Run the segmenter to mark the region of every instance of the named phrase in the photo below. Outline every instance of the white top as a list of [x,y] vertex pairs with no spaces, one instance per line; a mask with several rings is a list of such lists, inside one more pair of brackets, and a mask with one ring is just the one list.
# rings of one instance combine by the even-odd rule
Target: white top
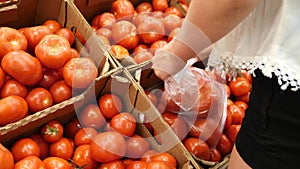
[[213,51],[210,56],[209,63],[208,62],[209,67],[214,67],[227,73],[232,73],[231,69],[243,69],[248,70],[251,74],[257,68],[261,69],[264,75],[268,77],[272,77],[272,71],[278,78],[278,82],[281,86],[281,90],[285,90],[290,85],[294,91],[300,89],[300,0],[261,0],[258,5],[250,15],[244,20],[231,32],[215,44]]

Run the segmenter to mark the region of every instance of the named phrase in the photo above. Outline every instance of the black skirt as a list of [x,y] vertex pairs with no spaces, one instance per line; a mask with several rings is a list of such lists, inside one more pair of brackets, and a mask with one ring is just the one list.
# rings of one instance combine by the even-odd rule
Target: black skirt
[[281,90],[276,77],[270,78],[264,76],[260,70],[256,70],[255,73],[256,77],[253,77],[252,90],[250,97],[249,106],[244,117],[241,129],[236,139],[236,148],[240,155],[249,166],[256,169],[274,169],[278,168],[283,169],[291,169],[300,168],[300,91],[291,91],[289,88],[285,90]]

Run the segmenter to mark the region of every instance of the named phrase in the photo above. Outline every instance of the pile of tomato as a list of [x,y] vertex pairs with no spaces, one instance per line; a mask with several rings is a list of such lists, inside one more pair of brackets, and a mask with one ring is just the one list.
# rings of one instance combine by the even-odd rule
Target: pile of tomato
[[0,126],[15,122],[30,114],[40,111],[66,100],[72,97],[72,89],[79,90],[85,89],[98,75],[98,69],[93,61],[88,58],[79,57],[79,51],[72,47],[74,42],[75,36],[70,29],[62,27],[60,23],[55,20],[47,20],[43,24],[28,27],[24,27],[17,29],[9,27],[0,27],[0,117]]
[[135,169],[139,168],[150,169],[175,169],[177,166],[177,162],[174,156],[166,152],[158,152],[152,149],[148,142],[136,132],[136,121],[134,116],[127,112],[123,111],[123,103],[119,96],[111,93],[107,93],[100,96],[96,104],[87,103],[78,114],[78,116],[65,123],[56,120],[52,120],[42,125],[38,132],[17,140],[6,147],[0,144],[0,161],[2,169],[19,169],[23,168],[54,169],[69,169],[73,168],[95,169],[110,169],[114,168],[123,169]]
[[[157,0],[141,2],[135,6],[134,6],[132,2],[128,0],[117,0],[112,3],[111,10],[95,15],[90,23],[95,33],[110,50],[116,58],[120,59],[126,56],[131,56],[136,63],[140,63],[151,59],[156,49],[160,48],[167,44],[178,31],[181,26],[183,20],[183,16],[180,10],[175,7],[169,6],[168,0]],[[188,7],[185,3],[182,5]]]

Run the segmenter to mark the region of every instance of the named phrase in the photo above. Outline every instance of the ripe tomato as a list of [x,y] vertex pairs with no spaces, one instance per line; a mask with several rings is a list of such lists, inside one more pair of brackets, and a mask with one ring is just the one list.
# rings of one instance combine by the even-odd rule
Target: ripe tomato
[[139,135],[135,134],[134,135],[128,138],[126,142],[127,144],[127,150],[126,157],[130,158],[134,158],[134,159],[138,158],[138,159],[142,157],[142,156],[146,151],[150,150],[150,144],[147,142],[148,141]]
[[85,169],[93,169],[97,168],[98,164],[98,162],[97,162],[91,157],[91,153],[90,146],[89,144],[85,144],[87,145],[83,145],[79,146],[75,149],[74,154],[72,158],[72,162],[77,165]]
[[176,28],[180,28],[182,24],[182,19],[178,16],[173,14],[169,14],[163,18],[163,22],[166,32],[166,34],[169,34],[172,30]]
[[236,96],[235,99],[237,101],[242,101],[248,104],[249,103],[249,99],[251,92],[248,92],[247,94],[239,96]]
[[210,150],[208,144],[206,142],[199,138],[189,137],[191,138],[187,138],[184,142],[184,145],[188,151],[195,155],[197,157],[204,160],[209,160],[210,158]]
[[23,84],[14,79],[11,79],[7,80],[4,84],[1,89],[1,96],[2,98],[12,95],[16,95],[21,97],[24,98],[27,96],[28,92],[28,91],[27,87]]
[[164,112],[162,115],[163,119],[168,123],[174,132],[180,140],[184,140],[186,137],[188,133],[188,125],[186,121],[181,117],[176,114],[167,112]]
[[210,155],[210,161],[215,162],[220,162],[221,160],[221,156],[222,158],[221,154],[218,149],[214,148],[212,150],[211,148]]
[[108,28],[102,27],[104,28],[101,28],[96,31],[96,35],[101,35],[105,37],[111,42],[112,40],[112,30]]
[[152,157],[157,154],[158,154],[158,152],[154,150],[151,149],[147,151],[141,156],[141,161],[144,161],[148,163],[152,161]]
[[230,98],[231,94],[230,88],[227,84],[223,84],[225,88],[227,96],[227,98]]
[[232,124],[242,124],[242,121],[245,115],[245,110],[234,104],[233,105],[227,106],[227,111],[228,115],[230,112],[232,115]]
[[45,142],[42,138],[40,134],[34,134],[29,137],[30,138],[32,139],[39,145],[40,149],[40,157],[41,159],[45,159],[48,155],[49,151],[49,143]]
[[53,105],[53,101],[51,93],[46,89],[38,87],[31,90],[26,97],[26,101],[28,104],[29,110],[32,112],[37,112],[45,109],[52,106]]
[[127,49],[124,47],[120,45],[112,45],[110,49],[111,53],[118,59],[120,59],[127,56],[131,56],[130,55]]
[[80,57],[80,54],[78,50],[73,48],[71,48],[72,58],[76,58]]
[[15,122],[25,117],[28,113],[28,106],[26,101],[22,97],[14,95],[12,95],[1,99],[0,102],[0,125],[5,125],[10,123]]
[[226,120],[224,126],[224,130],[228,128],[232,123],[232,113],[230,112],[226,112]]
[[110,12],[104,12],[104,13],[97,15],[92,19],[92,26],[98,26],[100,28],[104,27],[111,28],[113,22],[114,23],[116,20],[116,18],[114,14]]
[[144,161],[133,161],[125,168],[128,169],[147,169],[147,165],[149,165]]
[[86,144],[90,144],[90,143],[92,140],[98,133],[94,128],[89,127],[85,127],[80,129],[76,132],[74,139],[74,142],[75,146],[78,146]]
[[16,50],[21,50],[25,51],[27,48],[28,43],[26,37],[21,33],[17,30],[13,28],[7,27],[0,27],[0,61],[2,57],[3,58],[4,55],[11,51]]
[[222,134],[216,147],[220,152],[222,155],[226,155],[230,153],[232,151],[233,145],[229,139],[225,134]]
[[246,94],[250,92],[251,90],[251,85],[248,80],[244,77],[240,76],[241,77],[237,77],[235,80],[231,80],[229,83],[229,86],[232,94],[235,96],[241,96]]
[[150,52],[146,50],[142,51],[143,50],[139,51],[135,53],[134,52],[133,60],[136,61],[134,62],[138,64],[141,63],[148,61],[153,57],[153,54]]
[[42,69],[42,65],[39,60],[28,53],[24,51],[20,50],[16,50],[8,53],[2,58],[1,65],[4,71],[9,75],[13,77],[20,82],[26,85],[32,86],[36,84],[42,79],[43,73]]
[[113,129],[121,134],[129,137],[133,135],[135,131],[136,127],[136,122],[135,117],[131,114],[127,112],[123,112],[119,114],[114,115],[110,122],[110,125]]
[[70,87],[83,89],[84,88],[88,87],[95,79],[98,75],[98,69],[95,64],[91,59],[87,58],[72,58],[64,65],[63,72],[63,76],[65,81]]
[[127,169],[128,165],[135,160],[131,159],[132,158],[124,158],[121,160],[123,163],[125,168]]
[[52,120],[43,125],[42,129],[41,130],[41,135],[44,141],[51,143],[56,142],[60,139],[62,138],[63,132],[64,129],[62,124],[59,122],[55,120]]
[[245,101],[237,100],[239,101],[235,101],[234,104],[241,108],[242,108],[245,112],[248,107],[247,103],[243,102]]
[[99,167],[99,169],[125,169],[125,167],[122,161],[118,160],[116,160],[114,161],[102,163]]
[[116,19],[122,18],[126,16],[131,16],[133,15],[135,10],[133,5],[131,1],[127,0],[117,0],[113,2],[111,8],[112,13],[115,15]]
[[106,120],[99,108],[100,107],[94,104],[90,104],[86,106],[85,106],[83,110],[80,112],[79,119],[81,124],[85,127],[92,127],[96,129],[100,129],[106,122]]
[[16,163],[14,169],[30,169],[28,168],[33,169],[44,169],[44,164],[42,160],[35,156],[29,156],[21,160]]
[[139,3],[136,7],[135,10],[137,13],[146,12],[152,12],[153,10],[152,4],[149,2],[143,2]]
[[71,87],[66,84],[64,80],[62,80],[55,82],[49,89],[50,94],[51,92],[52,98],[54,103],[59,103],[68,99],[72,97],[72,91]]
[[72,45],[74,43],[75,37],[74,33],[68,28],[61,28],[54,34],[56,34],[63,37],[68,40],[69,44]]
[[162,48],[166,45],[167,45],[167,41],[163,40],[160,40],[153,42],[150,47],[151,52],[154,53],[155,53],[156,50]]
[[38,58],[43,65],[49,68],[57,69],[61,67],[72,57],[71,48],[68,40],[62,36],[51,34],[52,35],[47,35],[42,38],[40,42],[36,45],[35,50],[36,57]]
[[72,168],[69,162],[61,158],[57,157],[47,157],[47,158],[43,160],[44,166],[45,164],[45,169],[72,169]]
[[138,27],[140,24],[141,23],[145,20],[145,18],[149,17],[151,13],[141,12],[143,13],[135,13],[132,19],[132,23]]
[[56,33],[61,27],[61,25],[58,21],[54,20],[47,20],[42,24],[49,27],[53,33]]
[[166,162],[162,161],[151,161],[153,162],[149,162],[147,168],[148,169],[176,169],[175,167],[170,165]]
[[138,44],[133,51],[133,53],[136,53],[140,51],[147,51],[149,47],[147,45],[143,44]]
[[86,40],[83,36],[79,31],[77,28],[75,32],[75,37],[77,37],[81,44],[84,45],[86,44]]
[[165,30],[164,26],[163,21],[154,17],[149,16],[144,19],[143,22],[138,25],[138,34],[139,34],[142,41],[147,44],[150,44],[156,41],[161,40],[163,39],[165,34]]
[[78,119],[76,117],[74,118],[66,124],[64,129],[65,129],[64,133],[66,137],[68,137],[72,139],[74,139],[74,137],[76,133],[81,127],[81,126]]
[[171,166],[175,167],[176,169],[177,165],[177,162],[175,157],[170,154],[166,152],[162,152],[160,153],[159,153],[155,155],[152,158],[151,156],[151,161],[154,162],[161,161],[165,162]]
[[39,25],[37,26],[29,27],[25,29],[24,30],[24,34],[28,42],[28,48],[30,52],[34,52],[35,47],[45,35],[48,35],[53,33],[53,31],[47,26],[43,25]]
[[175,28],[169,32],[167,40],[167,42],[170,42],[173,38],[174,37],[175,37],[180,30],[180,29],[181,28],[177,27]]
[[183,16],[181,12],[178,8],[172,6],[168,7],[165,11],[165,14],[172,14],[176,15],[181,18],[183,17]]
[[56,70],[45,67],[43,67],[43,76],[41,80],[39,81],[38,86],[42,87],[46,89],[47,89],[53,84],[57,81],[59,80],[59,76]]
[[226,136],[228,137],[232,144],[234,144],[236,139],[236,137],[241,127],[241,125],[234,125],[234,124],[230,126],[225,132]]
[[26,157],[30,156],[34,156],[39,157],[40,155],[40,148],[38,144],[33,140],[29,138],[22,138],[13,143],[13,144],[11,148],[11,152],[13,155],[15,163],[21,160]]
[[126,153],[126,142],[123,136],[117,132],[112,131],[110,132],[105,132],[97,134],[94,138],[90,144],[91,154],[93,159],[99,162],[110,162],[112,161],[121,159]]
[[132,23],[128,21],[124,20],[120,21],[119,21],[113,24],[112,25],[112,38],[115,43],[124,47],[129,50],[134,49],[137,45],[139,41],[139,38],[138,38],[136,26]]
[[68,160],[72,157],[74,150],[74,148],[72,144],[69,140],[69,139],[63,137],[56,142],[50,144],[49,151],[49,155],[53,157],[58,157],[62,158],[66,160]]
[[14,161],[12,153],[5,147],[0,143],[0,160],[1,168],[4,169],[13,169],[14,167]]
[[241,72],[241,76],[246,78],[251,85],[252,83],[252,76],[253,75],[249,74],[249,72],[242,70]]
[[100,110],[104,117],[109,118],[111,118],[122,111],[123,105],[121,100],[117,95],[110,93],[108,93],[103,95],[99,98],[98,103]]
[[154,10],[156,11],[160,11],[165,12],[165,10],[169,7],[168,2],[168,0],[152,0],[152,5]]

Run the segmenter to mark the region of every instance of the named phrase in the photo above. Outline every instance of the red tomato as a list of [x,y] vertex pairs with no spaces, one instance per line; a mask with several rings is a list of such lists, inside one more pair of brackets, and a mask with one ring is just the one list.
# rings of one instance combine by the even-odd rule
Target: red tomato
[[195,138],[191,137],[189,138],[188,138],[184,141],[184,145],[188,151],[195,155],[197,157],[204,160],[209,160],[210,158],[210,150],[208,144],[206,142],[199,138]]
[[67,161],[61,158],[57,157],[47,157],[47,158],[43,160],[44,166],[45,164],[45,169],[72,169],[70,163]]
[[5,147],[0,143],[0,160],[1,168],[4,169],[13,169],[14,167],[14,161],[12,153]]
[[112,30],[108,28],[103,27],[103,28],[98,29],[96,32],[97,35],[101,35],[105,37],[110,41],[112,40]]
[[110,162],[114,160],[118,160],[122,158],[126,153],[126,142],[123,136],[117,132],[105,132],[97,134],[94,138],[90,144],[91,154],[93,159],[99,162]]
[[136,61],[134,62],[138,64],[141,63],[148,61],[153,57],[153,54],[150,52],[146,50],[141,50],[135,53],[134,52],[133,60]]
[[117,160],[113,161],[107,162],[101,164],[98,169],[125,169],[125,167],[123,163],[121,162],[123,161]]
[[61,80],[56,82],[49,88],[49,92],[51,93],[53,100],[54,103],[59,103],[64,101],[67,100],[72,97],[72,91],[71,87],[66,84],[64,80]]
[[76,58],[80,57],[80,54],[78,50],[73,48],[71,48],[72,58]]
[[100,40],[103,44],[109,48],[110,48],[110,41],[105,37],[101,35],[97,35],[98,39],[100,39]]
[[49,143],[45,142],[42,138],[40,134],[34,134],[29,137],[30,138],[32,139],[39,145],[40,149],[40,157],[41,159],[45,159],[48,155],[49,151]]
[[83,110],[81,112],[79,116],[79,119],[81,123],[84,127],[92,127],[96,129],[100,129],[106,122],[106,120],[99,108],[100,107],[94,104],[90,104],[86,106],[85,106]]
[[72,45],[74,43],[75,37],[74,33],[68,28],[61,28],[54,34],[56,34],[63,37],[68,40],[69,44]]
[[90,143],[92,140],[98,133],[94,128],[89,127],[85,127],[80,129],[76,132],[74,139],[74,142],[75,146],[78,146],[86,144],[90,144]]
[[149,2],[143,2],[139,3],[136,7],[135,10],[137,13],[146,12],[152,12],[153,11],[152,4]]
[[246,94],[250,92],[251,90],[251,85],[248,80],[244,77],[237,77],[236,79],[229,82],[229,86],[232,94],[235,96],[241,96]]
[[128,165],[135,160],[131,159],[132,158],[124,158],[121,160],[123,163],[125,168],[127,169]]
[[237,101],[235,101],[234,104],[246,111],[247,107],[248,109],[248,104],[243,101],[239,100]]
[[211,148],[210,155],[210,161],[215,162],[220,162],[221,160],[221,156],[222,158],[221,154],[218,149],[214,148],[212,150]]
[[43,65],[49,68],[57,69],[61,67],[72,57],[71,48],[68,40],[62,36],[51,34],[52,35],[47,35],[42,38],[40,42],[36,45],[35,50],[36,57],[38,58]]
[[56,33],[61,27],[61,25],[58,21],[54,20],[47,20],[42,24],[49,27],[53,33]]
[[9,75],[13,77],[20,82],[26,85],[32,86],[36,84],[41,80],[43,76],[42,65],[39,60],[28,53],[24,51],[20,50],[16,50],[8,53],[4,56],[1,62],[1,65],[4,71]]
[[19,161],[15,164],[14,169],[44,169],[44,164],[42,160],[35,156],[29,156]]
[[234,104],[233,105],[227,106],[227,113],[231,113],[232,115],[232,124],[242,124],[242,121],[245,115],[245,110]]
[[75,32],[75,37],[77,37],[81,44],[84,45],[86,44],[86,40],[83,36],[79,31],[77,28]]
[[42,129],[41,130],[41,135],[44,141],[51,143],[52,143],[56,142],[62,138],[63,133],[64,129],[61,123],[55,120],[52,120],[43,125]]
[[88,145],[83,145],[79,146],[75,149],[74,154],[72,160],[73,163],[85,169],[93,169],[97,168],[98,164],[91,156],[91,154],[90,145],[86,144]]
[[41,80],[39,81],[38,86],[48,89],[49,87],[57,81],[59,80],[59,76],[57,72],[53,69],[48,68],[44,67],[43,68],[43,76]]
[[133,18],[132,19],[132,23],[138,27],[140,24],[141,23],[148,17],[149,17],[151,13],[147,13],[143,12],[142,13],[138,13],[134,14]]
[[161,11],[155,11],[151,13],[151,16],[156,17],[154,18],[161,19],[162,20],[165,15],[165,13]]
[[156,50],[162,48],[166,45],[167,45],[167,41],[163,40],[159,40],[154,42],[153,42],[150,47],[151,52],[154,54]]
[[4,55],[11,51],[16,50],[21,50],[25,51],[27,48],[28,43],[26,37],[21,33],[17,30],[13,28],[7,27],[0,27],[0,61],[2,57],[3,58]]
[[227,110],[226,115],[226,120],[224,126],[224,130],[228,128],[232,123],[232,112],[228,112]]
[[50,144],[49,151],[49,155],[53,157],[58,157],[62,158],[66,160],[69,160],[72,156],[74,151],[73,148],[74,148],[72,144],[69,140],[69,139],[63,137],[56,142]]
[[149,162],[147,168],[148,169],[176,169],[175,167],[170,165],[166,162],[162,161],[152,161],[154,162]]
[[176,168],[177,166],[177,162],[175,157],[170,154],[166,152],[163,152],[159,153],[155,155],[152,158],[151,156],[151,161],[153,162],[162,161],[167,163],[167,164]]
[[131,114],[127,112],[123,112],[119,114],[116,114],[111,120],[110,124],[113,129],[121,134],[129,137],[133,135],[135,131],[136,127],[136,122],[135,117]]
[[180,30],[180,29],[181,28],[177,27],[175,28],[169,32],[167,40],[167,42],[170,42],[173,38],[174,37],[177,35]]
[[152,0],[152,5],[154,10],[156,11],[160,11],[165,12],[165,10],[169,7],[168,2],[168,0]]
[[112,45],[110,50],[114,56],[118,59],[120,59],[126,56],[130,56],[130,55],[127,49],[124,47],[120,45]]
[[12,95],[16,95],[21,97],[24,98],[27,96],[28,92],[28,91],[27,87],[23,84],[14,79],[11,79],[7,80],[4,84],[1,89],[1,96],[2,98]]
[[26,101],[28,104],[29,110],[32,112],[37,112],[45,109],[52,106],[53,105],[53,101],[51,93],[46,89],[38,87],[31,90],[26,97]]
[[5,125],[10,123],[15,122],[25,117],[28,113],[28,107],[27,103],[23,98],[19,96],[12,95],[1,99],[0,102],[0,125]]
[[64,66],[63,72],[63,76],[65,81],[70,87],[77,88],[81,89],[86,88],[93,82],[98,75],[98,69],[95,64],[91,59],[87,58],[71,58]]
[[230,153],[232,151],[233,145],[229,139],[225,134],[222,134],[220,138],[216,148],[219,150],[222,155],[226,155]]
[[119,21],[113,24],[112,27],[112,38],[116,44],[120,45],[124,47],[129,50],[134,49],[137,45],[139,41],[139,39],[137,33],[136,26],[132,23],[128,21],[124,20],[123,21]]
[[98,26],[100,28],[105,27],[110,28],[112,25],[116,20],[116,18],[114,14],[109,12],[104,12],[104,13],[97,15],[92,19],[92,23],[90,23],[94,26]]
[[0,66],[0,90],[5,82],[6,76],[2,68]]
[[48,35],[53,33],[53,31],[47,26],[43,25],[39,25],[37,26],[29,27],[24,30],[24,34],[28,42],[28,47],[30,52],[34,52],[35,47],[45,35]]
[[234,104],[234,102],[229,98],[227,98],[227,107],[229,107],[229,106]]
[[138,44],[133,51],[133,53],[136,53],[140,51],[147,51],[149,47],[147,45],[143,44]]
[[178,16],[173,14],[169,14],[163,18],[163,21],[166,32],[166,34],[169,34],[172,30],[176,28],[180,28],[182,24],[182,19]]
[[236,96],[235,99],[237,101],[242,101],[248,104],[249,103],[249,99],[251,92],[248,92],[247,94],[239,96]]
[[180,140],[184,140],[186,137],[188,133],[188,125],[186,121],[181,117],[176,114],[167,112],[164,112],[162,115],[162,116],[164,119],[171,127],[174,132]]
[[241,125],[231,125],[226,131],[225,133],[227,137],[228,137],[232,144],[234,144],[236,139],[236,137],[241,127]]
[[241,72],[241,76],[246,78],[251,85],[252,83],[252,76],[253,75],[249,74],[249,72],[242,70]]
[[65,125],[65,133],[64,131],[65,136],[70,138],[73,139],[74,139],[74,137],[76,133],[81,127],[79,120],[76,117],[74,118]]
[[133,15],[135,10],[133,5],[131,1],[127,0],[117,0],[113,2],[111,8],[112,13],[114,14],[117,19],[122,18],[127,16],[131,16]]
[[98,103],[101,113],[102,111],[103,116],[107,118],[111,118],[117,114],[121,112],[123,107],[121,99],[116,95],[114,94],[108,93],[103,95],[99,98]]
[[227,98],[230,98],[231,94],[231,92],[230,88],[227,84],[223,84],[225,88],[227,96]]
[[138,34],[139,34],[142,41],[147,44],[150,44],[156,41],[161,40],[163,39],[165,34],[165,30],[164,26],[163,21],[154,17],[150,17],[150,16],[144,19],[142,23],[140,23],[137,30],[138,30]]
[[182,13],[181,12],[178,8],[174,7],[169,7],[165,10],[165,14],[172,14],[176,15],[181,18],[183,17]]
[[125,168],[128,169],[147,169],[147,165],[148,165],[146,162],[142,161],[133,161]]
[[151,149],[147,151],[142,155],[141,160],[142,161],[144,161],[148,163],[152,161],[152,157],[157,154],[158,154],[158,152],[154,150]]
[[34,156],[39,157],[40,155],[40,148],[38,144],[33,140],[29,138],[22,138],[13,143],[13,144],[11,148],[11,152],[13,155],[15,163],[21,160],[26,157],[30,156]]
[[147,142],[148,141],[139,135],[135,134],[127,139],[126,144],[127,142],[127,150],[126,157],[131,158],[141,158],[144,153],[149,150],[150,150],[150,144]]

